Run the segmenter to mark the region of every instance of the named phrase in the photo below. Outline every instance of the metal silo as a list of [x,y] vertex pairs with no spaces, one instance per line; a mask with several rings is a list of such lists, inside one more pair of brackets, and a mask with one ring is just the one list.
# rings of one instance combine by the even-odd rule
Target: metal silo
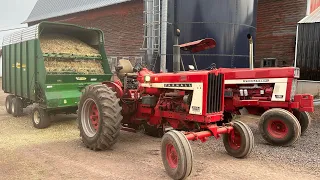
[[[181,29],[181,34],[179,40],[179,44],[185,43],[206,38],[212,38],[216,40],[217,44],[216,48],[208,50],[195,54],[196,62],[199,69],[203,69],[215,63],[217,67],[233,68],[235,67],[240,68],[249,67],[249,45],[247,35],[251,34],[255,41],[256,32],[257,0],[168,0],[167,38],[166,47],[166,67],[168,71],[172,71],[172,61],[173,53],[172,48],[174,44],[175,35],[174,33],[176,29]],[[192,54],[182,52],[181,56],[185,67],[186,67],[193,62]],[[160,65],[160,61],[156,61],[156,69],[159,70]],[[161,45],[163,48],[163,43]]]

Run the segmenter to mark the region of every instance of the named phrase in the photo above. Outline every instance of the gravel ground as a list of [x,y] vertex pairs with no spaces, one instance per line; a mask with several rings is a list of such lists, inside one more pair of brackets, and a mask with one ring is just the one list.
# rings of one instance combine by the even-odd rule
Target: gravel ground
[[[15,118],[5,112],[4,106],[0,106],[0,151],[0,179],[129,179],[169,179],[162,165],[160,154],[160,139],[154,138],[138,133],[122,132],[119,141],[112,150],[101,152],[94,152],[85,148],[81,142],[74,115],[53,117],[54,121],[48,129],[39,130],[32,127],[30,112],[31,108],[25,110],[26,116]],[[194,166],[193,171],[189,179],[241,179],[261,179],[265,180],[282,179],[320,179],[320,148],[319,143],[320,135],[320,121],[316,119],[320,111],[319,107],[317,112],[313,115],[314,119],[311,127],[305,135],[292,147],[274,147],[266,144],[258,132],[258,125],[255,116],[242,116],[242,120],[248,123],[255,136],[255,147],[253,152],[247,159],[235,159],[226,154],[221,140],[215,140],[211,138],[207,143],[191,142],[194,154]],[[0,105],[4,104],[4,94],[0,92]]]

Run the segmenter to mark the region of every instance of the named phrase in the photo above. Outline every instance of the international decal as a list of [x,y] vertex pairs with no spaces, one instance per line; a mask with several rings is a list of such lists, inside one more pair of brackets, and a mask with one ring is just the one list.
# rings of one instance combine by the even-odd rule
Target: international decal
[[243,82],[248,83],[262,83],[269,82],[269,79],[249,79],[247,80],[243,80]]

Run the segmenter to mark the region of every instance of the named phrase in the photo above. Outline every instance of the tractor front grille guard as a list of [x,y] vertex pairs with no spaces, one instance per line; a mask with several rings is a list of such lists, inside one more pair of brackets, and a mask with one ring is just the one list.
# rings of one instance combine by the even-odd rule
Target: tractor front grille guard
[[209,73],[208,78],[208,84],[207,109],[207,113],[213,113],[222,111],[222,98],[221,98],[223,94],[223,74],[220,74],[216,75],[213,73]]

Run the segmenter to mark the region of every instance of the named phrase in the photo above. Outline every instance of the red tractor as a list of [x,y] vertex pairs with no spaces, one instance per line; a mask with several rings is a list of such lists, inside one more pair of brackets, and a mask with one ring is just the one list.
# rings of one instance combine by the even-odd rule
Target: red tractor
[[233,114],[240,114],[239,110],[242,108],[246,108],[249,114],[260,115],[259,128],[260,132],[265,140],[272,145],[287,146],[291,145],[306,131],[310,124],[311,119],[308,112],[314,112],[313,100],[313,96],[308,94],[295,94],[295,89],[297,85],[297,78],[299,78],[299,69],[292,67],[287,67],[283,68],[258,68],[253,70],[247,69],[220,69],[225,75],[225,116],[226,122],[230,121]]
[[[253,68],[253,43],[252,38],[249,34],[248,36],[250,47],[250,68],[241,68],[237,69],[225,68],[220,68],[219,70],[225,76],[224,103],[224,118],[223,123],[228,123],[232,121],[234,114],[241,114],[240,110],[244,108],[248,111],[248,113],[260,116],[259,129],[264,139],[270,144],[280,146],[287,146],[291,145],[297,141],[301,134],[305,133],[309,126],[311,121],[311,118],[307,112],[314,112],[313,96],[309,94],[296,94],[297,79],[299,78],[300,74],[299,68],[292,67],[274,68]],[[184,48],[182,44],[181,49],[192,52],[198,52],[197,49]],[[215,43],[215,41],[209,38],[204,41],[208,42]],[[209,69],[215,69],[214,63]],[[197,67],[195,60],[193,65]]]
[[307,130],[310,124],[311,118],[307,112],[314,112],[313,96],[309,94],[296,94],[295,92],[297,84],[297,80],[300,76],[300,72],[299,68],[292,67],[274,68],[261,68],[253,69],[253,43],[252,38],[249,34],[248,36],[250,47],[250,69],[219,69],[225,76],[225,122],[229,122],[232,118],[232,114],[240,114],[240,109],[245,108],[247,109],[248,113],[261,116],[259,123],[259,129],[262,136],[269,144],[280,146],[289,146],[296,142],[299,137]]
[[124,81],[116,80],[98,85],[91,85],[85,88],[80,100],[78,110],[78,119],[81,137],[85,145],[92,150],[104,150],[109,148],[116,143],[122,127],[134,129],[138,129],[141,125],[146,124],[150,127],[156,127],[156,129],[163,129],[167,124],[176,130],[170,130],[163,135],[161,145],[161,153],[164,166],[169,176],[174,179],[183,179],[189,176],[192,170],[193,162],[193,155],[189,140],[200,140],[204,142],[211,136],[218,138],[222,135],[225,148],[229,155],[238,158],[243,158],[249,155],[253,148],[254,144],[254,138],[252,132],[248,126],[242,122],[238,121],[227,123],[222,123],[224,110],[224,87],[225,75],[219,70],[194,71],[180,72],[180,48],[184,48],[196,50],[201,50],[214,47],[216,42],[212,41],[202,40],[180,46],[178,45],[174,46],[174,73],[155,73],[138,65],[133,68],[129,61],[121,59],[117,68],[117,76]]

